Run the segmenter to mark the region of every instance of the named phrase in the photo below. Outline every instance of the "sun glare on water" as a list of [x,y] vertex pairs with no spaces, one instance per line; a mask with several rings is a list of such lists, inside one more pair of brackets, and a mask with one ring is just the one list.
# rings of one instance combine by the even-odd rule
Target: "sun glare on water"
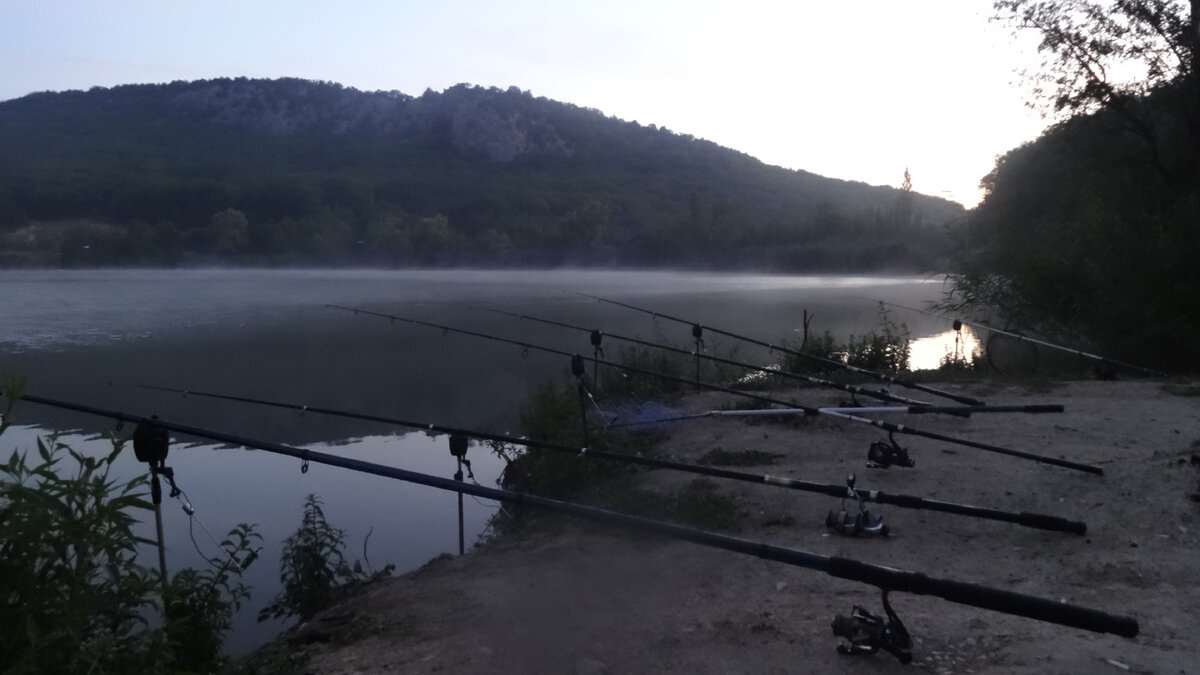
[[910,341],[909,369],[914,370],[937,369],[946,358],[954,357],[960,360],[971,360],[973,355],[982,351],[982,346],[978,338],[969,327],[964,326],[961,331],[950,330],[930,336]]

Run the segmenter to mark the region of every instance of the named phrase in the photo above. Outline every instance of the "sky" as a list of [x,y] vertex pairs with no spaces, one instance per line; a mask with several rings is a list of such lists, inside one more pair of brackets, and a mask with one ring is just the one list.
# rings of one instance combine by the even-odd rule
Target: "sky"
[[35,92],[223,77],[294,77],[335,82],[364,91],[398,91],[414,96],[464,83],[526,90],[538,96],[595,109],[619,119],[657,125],[741,151],[770,164],[876,185],[899,186],[907,167],[916,191],[974,206],[982,196],[978,184],[1000,154],[1036,137],[1049,123],[1027,107],[1020,71],[1035,65],[1033,44],[990,20],[991,0],[689,0],[339,0],[0,0],[0,102]]

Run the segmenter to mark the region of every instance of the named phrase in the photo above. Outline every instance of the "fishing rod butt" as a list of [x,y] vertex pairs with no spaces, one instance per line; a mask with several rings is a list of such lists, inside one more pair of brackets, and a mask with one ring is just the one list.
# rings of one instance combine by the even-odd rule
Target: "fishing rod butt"
[[1035,404],[1031,405],[1023,406],[1021,412],[1033,414],[1054,413],[1063,413],[1065,410],[1065,406],[1061,404]]
[[1073,521],[1054,516],[1022,512],[1019,516],[1019,523],[1029,527],[1047,530],[1065,532],[1081,535],[1087,534],[1087,524],[1079,521]]
[[921,573],[908,572],[839,557],[830,557],[825,570],[830,576],[866,583],[885,590],[935,596],[953,602],[1095,632],[1111,634],[1131,638],[1139,635],[1139,625],[1137,619],[1070,604],[982,586],[971,583],[933,578]]

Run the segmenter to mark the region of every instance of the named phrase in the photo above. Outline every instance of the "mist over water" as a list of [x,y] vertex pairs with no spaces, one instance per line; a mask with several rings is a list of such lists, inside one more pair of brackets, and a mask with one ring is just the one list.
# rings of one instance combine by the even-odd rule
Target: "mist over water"
[[[139,389],[134,383],[230,394],[500,433],[514,433],[520,403],[535,384],[570,372],[569,358],[468,336],[327,308],[332,303],[398,315],[591,356],[589,335],[502,315],[487,309],[523,314],[694,349],[691,327],[584,297],[584,292],[778,344],[801,340],[805,310],[816,335],[828,331],[840,342],[880,327],[880,300],[919,308],[941,296],[941,281],[910,277],[799,276],[595,271],[148,270],[0,271],[0,373],[24,375],[29,393],[271,441],[299,445],[447,477],[457,470],[446,440],[390,426]],[[395,562],[402,573],[443,552],[457,552],[457,495],[315,464],[303,475],[297,461],[266,453],[199,445],[184,447],[177,438],[168,459],[203,523],[219,538],[238,522],[256,523],[264,537],[262,558],[249,571],[254,597],[238,618],[229,648],[242,652],[268,637],[279,625],[255,626],[253,616],[277,593],[279,548],[299,523],[304,496],[312,492],[323,498],[330,521],[348,532],[347,558],[363,558],[362,540],[373,526],[368,555],[376,568]],[[99,452],[110,447],[99,435],[115,433],[110,421],[25,403],[18,406],[12,421],[21,426],[0,437],[0,449],[31,448],[38,432],[70,430],[69,443]],[[202,565],[178,504],[164,502],[170,567]],[[705,331],[704,350],[760,365],[777,361],[779,355]],[[944,345],[950,321],[902,310],[889,310],[888,317],[918,339],[934,336]],[[468,454],[479,484],[493,486],[502,463],[481,447]],[[467,542],[477,537],[497,505],[465,499]],[[204,554],[217,553],[200,529],[191,530]],[[130,453],[122,459],[131,477],[144,470]],[[620,343],[605,342],[606,358],[616,358]]]

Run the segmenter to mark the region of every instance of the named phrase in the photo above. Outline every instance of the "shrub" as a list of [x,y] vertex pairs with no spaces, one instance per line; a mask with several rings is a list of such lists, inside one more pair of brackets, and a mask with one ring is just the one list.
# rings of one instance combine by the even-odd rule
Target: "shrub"
[[280,579],[284,587],[274,601],[259,612],[258,621],[295,615],[305,622],[333,602],[339,589],[390,574],[394,566],[389,565],[375,575],[368,575],[357,560],[352,567],[344,558],[345,532],[328,524],[319,498],[310,493],[305,500],[302,522],[299,528],[285,540],[281,561]]
[[840,368],[820,360],[842,363],[845,358],[845,348],[837,343],[832,335],[827,331],[814,337],[809,337],[798,343],[794,342],[784,345],[792,352],[799,352],[813,358],[808,358],[792,353],[785,353],[782,364],[782,370],[789,372],[810,375],[823,374]]
[[894,324],[886,312],[881,312],[881,323],[879,331],[871,331],[859,337],[851,335],[846,350],[846,364],[875,372],[897,373],[907,371],[910,353],[909,334],[906,326]]
[[241,582],[241,575],[257,558],[257,552],[251,551],[251,546],[261,538],[249,524],[238,524],[220,544],[223,555],[210,558],[208,568],[201,570],[189,568],[177,572],[169,581],[165,595],[164,626],[167,641],[178,663],[188,664],[190,668],[204,672],[216,669],[221,663],[221,638],[231,626],[235,612],[250,598],[249,587]]
[[[100,459],[83,455],[52,438],[37,440],[37,463],[30,465],[28,454],[15,451],[0,469],[0,525],[5,533],[0,545],[0,672],[55,672],[53,673],[207,671],[219,665],[221,640],[237,604],[248,595],[239,575],[253,559],[247,549],[256,536],[249,525],[239,525],[223,548],[230,562],[206,571],[183,570],[164,589],[158,571],[138,563],[139,545],[158,543],[134,535],[135,514],[154,509],[146,497],[147,478],[143,475],[124,482],[109,475],[125,444],[114,439],[112,452]],[[75,462],[74,475],[64,475],[64,452]],[[160,621],[151,622],[159,609]]]

